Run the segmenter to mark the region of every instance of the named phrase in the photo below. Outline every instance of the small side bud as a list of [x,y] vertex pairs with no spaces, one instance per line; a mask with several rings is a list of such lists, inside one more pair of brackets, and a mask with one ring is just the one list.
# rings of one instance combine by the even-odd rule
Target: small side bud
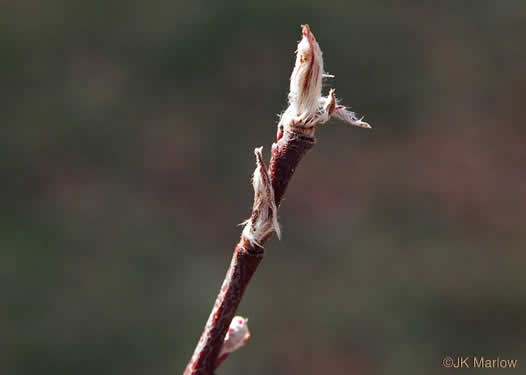
[[257,245],[261,247],[261,245],[266,236],[275,231],[279,239],[281,234],[277,216],[277,208],[275,202],[274,192],[267,168],[264,163],[262,156],[262,147],[255,149],[257,165],[253,176],[254,200],[252,214],[251,218],[244,222],[245,226],[241,235],[252,245]]
[[220,355],[227,353],[231,353],[235,351],[241,347],[250,339],[251,335],[248,326],[248,319],[240,316],[235,316],[232,320],[224,341],[223,345],[221,348]]
[[215,367],[216,369],[229,355],[229,354],[237,350],[245,344],[249,340],[251,336],[250,332],[248,328],[248,319],[240,316],[235,316],[232,320],[226,335],[222,346],[216,362]]
[[327,122],[331,117],[334,113],[336,106],[335,90],[331,89],[328,96],[320,98],[319,104],[320,106],[317,122],[322,124]]

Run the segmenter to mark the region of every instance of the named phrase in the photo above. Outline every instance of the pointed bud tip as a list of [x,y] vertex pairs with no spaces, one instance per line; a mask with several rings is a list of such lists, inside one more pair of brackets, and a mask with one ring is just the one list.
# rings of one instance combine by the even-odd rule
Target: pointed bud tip
[[358,126],[362,128],[368,129],[372,129],[372,126],[369,124],[360,120],[360,121],[355,124],[352,125]]

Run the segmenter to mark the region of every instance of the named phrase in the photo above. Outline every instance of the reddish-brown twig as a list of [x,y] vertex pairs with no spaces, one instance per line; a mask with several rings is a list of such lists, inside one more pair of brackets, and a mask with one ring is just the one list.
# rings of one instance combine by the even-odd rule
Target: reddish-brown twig
[[263,257],[264,251],[263,246],[275,230],[279,236],[279,227],[277,221],[277,210],[291,178],[298,164],[303,157],[315,144],[314,130],[317,124],[326,122],[330,117],[337,117],[355,126],[370,127],[367,123],[363,122],[343,106],[337,105],[333,89],[326,98],[321,96],[321,84],[324,73],[322,56],[320,48],[308,26],[304,25],[302,29],[302,39],[298,45],[296,62],[291,78],[289,98],[289,106],[282,116],[278,125],[277,140],[273,145],[269,168],[267,169],[262,158],[261,149],[256,149],[257,168],[254,174],[253,183],[255,194],[252,215],[247,221],[240,240],[235,249],[231,263],[214,306],[198,344],[191,359],[183,375],[212,375],[215,369],[229,353],[224,354],[218,359],[228,330],[246,288],[251,278]]

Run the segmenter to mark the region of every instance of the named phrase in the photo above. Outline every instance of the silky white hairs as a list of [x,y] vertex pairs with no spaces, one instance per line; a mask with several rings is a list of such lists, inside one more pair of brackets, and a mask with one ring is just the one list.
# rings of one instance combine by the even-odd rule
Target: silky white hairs
[[317,111],[322,90],[323,60],[321,50],[314,36],[310,31],[308,25],[303,26],[302,38],[297,48],[295,66],[291,75],[290,80],[289,105],[293,108],[296,116],[313,113]]
[[[335,117],[355,126],[370,128],[370,125],[357,118],[355,114],[344,106],[338,105],[333,88],[326,97],[322,97],[322,78],[327,77],[334,77],[325,73],[321,49],[308,25],[302,25],[302,38],[297,47],[295,65],[290,79],[289,106],[281,116],[278,126],[277,138],[279,142],[284,132],[313,136],[316,125],[326,123],[330,118]],[[257,164],[252,181],[254,192],[254,203],[251,217],[241,224],[245,224],[242,235],[252,246],[256,245],[261,247],[266,237],[274,231],[280,238],[280,229],[277,217],[277,210],[272,183],[262,157],[262,147],[254,149]],[[275,142],[272,149],[278,146]]]
[[257,165],[253,177],[252,182],[254,190],[254,201],[252,215],[249,219],[244,222],[245,226],[241,236],[247,239],[251,245],[256,245],[261,246],[264,238],[274,230],[279,239],[281,235],[279,224],[277,218],[277,207],[275,201],[274,192],[270,178],[262,157],[262,147],[254,149]]
[[355,113],[338,104],[332,89],[327,97],[322,97],[322,78],[334,78],[334,76],[325,73],[322,52],[308,25],[302,25],[302,38],[297,47],[295,65],[290,79],[289,106],[281,116],[278,126],[278,134],[285,130],[300,132],[312,135],[316,124],[327,122],[332,116],[352,125],[370,129],[370,125],[358,118]]

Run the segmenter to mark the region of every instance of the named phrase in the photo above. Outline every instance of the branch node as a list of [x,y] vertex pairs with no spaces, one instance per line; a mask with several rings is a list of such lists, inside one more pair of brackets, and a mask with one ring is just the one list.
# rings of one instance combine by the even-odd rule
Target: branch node
[[262,147],[254,149],[257,165],[253,177],[252,182],[254,190],[254,200],[252,214],[250,218],[244,222],[245,226],[242,233],[242,239],[246,239],[252,246],[264,247],[262,245],[266,238],[274,231],[280,239],[281,233],[277,217],[277,207],[275,201],[274,191],[268,171],[262,157]]

